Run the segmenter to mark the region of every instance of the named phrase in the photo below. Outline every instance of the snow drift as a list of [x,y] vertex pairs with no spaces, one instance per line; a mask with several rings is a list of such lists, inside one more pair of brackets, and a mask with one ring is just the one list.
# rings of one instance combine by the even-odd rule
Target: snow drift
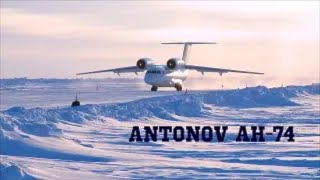
[[3,175],[5,175],[5,179],[20,179],[31,180],[35,180],[35,178],[34,178],[24,171],[19,165],[13,164],[3,161],[0,160],[0,178]]
[[[299,178],[319,177],[316,171],[318,160],[313,158],[318,156],[318,145],[316,141],[319,136],[317,130],[319,119],[319,110],[309,109],[310,105],[301,104],[296,98],[311,97],[318,102],[320,95],[320,84],[312,86],[292,86],[277,88],[268,88],[261,86],[243,89],[219,91],[178,93],[171,95],[147,98],[122,103],[106,104],[89,104],[76,107],[36,108],[14,107],[0,112],[0,154],[5,160],[0,160],[1,173],[12,179],[31,179],[35,178],[46,179],[54,179],[49,172],[53,168],[50,163],[55,163],[59,171],[70,172],[69,177],[73,177],[74,173],[80,173],[79,177],[90,179],[90,175],[101,179],[112,178],[112,176],[105,176],[113,173],[119,177],[153,178],[165,174],[162,178],[169,177],[171,173],[184,179],[191,174],[204,175],[203,179],[212,177],[212,173],[222,174],[228,178],[235,178],[231,175],[238,172],[239,178],[247,174],[249,178],[262,173],[271,177],[278,177],[279,174],[287,178],[296,178],[295,173],[300,169]],[[123,124],[133,125],[130,121],[138,120],[142,122],[154,121],[161,122],[168,119],[172,123],[182,120],[193,119],[187,123],[199,124],[198,119],[209,117],[217,121],[212,123],[221,123],[224,117],[215,118],[217,112],[228,115],[228,119],[234,124],[242,121],[247,124],[252,123],[251,118],[255,123],[258,112],[265,118],[260,124],[274,123],[274,112],[267,114],[258,108],[271,109],[280,109],[287,107],[293,108],[285,112],[279,111],[279,118],[283,119],[284,126],[288,124],[288,118],[293,123],[309,118],[306,129],[310,131],[310,127],[315,127],[315,131],[305,135],[306,141],[300,144],[279,144],[277,150],[274,144],[270,143],[250,145],[246,144],[207,144],[203,143],[197,144],[135,144],[126,142],[129,132]],[[249,153],[251,157],[264,157],[268,160],[246,159],[238,159],[242,156],[246,157]],[[18,163],[36,162],[31,170]],[[110,120],[110,124],[103,124],[104,128],[98,123],[100,119]],[[145,169],[145,173],[135,174],[138,168]],[[301,155],[301,159],[287,160],[288,156],[296,158]],[[258,166],[262,168],[269,168],[269,171],[256,170]],[[284,159],[270,159],[276,156]],[[44,171],[42,165],[48,166]],[[304,160],[305,156],[312,160]],[[300,148],[290,148],[295,145]],[[59,178],[65,178],[63,173]],[[75,167],[79,162],[80,166]],[[308,110],[303,112],[303,108]]]
[[267,88],[259,85],[258,87],[248,88],[237,90],[215,91],[203,93],[182,94],[176,95],[149,98],[123,103],[108,105],[95,105],[91,104],[78,107],[52,108],[51,109],[37,108],[28,109],[21,107],[15,107],[0,112],[0,128],[4,130],[13,131],[14,127],[26,133],[41,136],[47,136],[58,135],[62,132],[56,126],[56,122],[80,122],[98,119],[101,117],[108,117],[123,121],[138,119],[143,119],[151,117],[156,117],[161,119],[176,120],[175,116],[196,117],[203,117],[211,114],[207,105],[220,106],[224,107],[239,108],[269,107],[280,106],[297,106],[300,105],[290,99],[302,95],[320,95],[320,86],[291,86],[280,88]]

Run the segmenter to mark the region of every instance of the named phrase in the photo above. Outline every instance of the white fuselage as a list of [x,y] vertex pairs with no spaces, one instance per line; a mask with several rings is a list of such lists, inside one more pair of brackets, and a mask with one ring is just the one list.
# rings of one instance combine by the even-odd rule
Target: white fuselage
[[159,65],[157,66],[149,67],[145,74],[144,79],[145,83],[146,83],[153,86],[160,87],[173,87],[178,84],[181,85],[182,85],[185,80],[187,79],[188,71],[183,68],[180,68],[172,70],[168,68],[164,65]]

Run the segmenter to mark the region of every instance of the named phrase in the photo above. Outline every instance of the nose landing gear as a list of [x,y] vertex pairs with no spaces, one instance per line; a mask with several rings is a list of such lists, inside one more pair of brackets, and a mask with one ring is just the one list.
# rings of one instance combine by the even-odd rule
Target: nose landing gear
[[[174,84],[176,85],[173,87],[175,87],[177,91],[182,91],[182,85],[178,84]],[[157,91],[158,87],[156,86],[152,86],[151,89],[151,91]]]
[[152,86],[151,89],[151,91],[157,91],[158,87],[154,86]]
[[182,91],[182,86],[179,84],[175,84],[175,86],[173,87],[175,87],[177,91]]

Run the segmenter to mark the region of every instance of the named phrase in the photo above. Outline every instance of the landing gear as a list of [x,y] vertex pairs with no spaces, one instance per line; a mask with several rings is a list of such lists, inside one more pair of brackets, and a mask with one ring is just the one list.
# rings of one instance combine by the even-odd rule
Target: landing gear
[[179,84],[175,84],[175,87],[177,91],[182,91],[182,86]]
[[151,89],[151,91],[157,91],[158,87],[154,86],[152,86]]

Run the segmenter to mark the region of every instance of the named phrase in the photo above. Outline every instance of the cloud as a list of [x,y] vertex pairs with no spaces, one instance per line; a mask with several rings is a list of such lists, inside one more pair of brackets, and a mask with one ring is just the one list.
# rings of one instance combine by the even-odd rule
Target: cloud
[[83,39],[90,39],[116,41],[121,41],[122,39],[126,39],[126,41],[130,41],[138,40],[137,36],[141,36],[146,33],[142,30],[137,30],[133,29],[129,30],[123,28],[115,24],[108,25],[93,23],[91,23],[89,19],[82,18],[74,15],[58,14],[52,14],[36,13],[24,11],[17,9],[1,8],[1,24],[2,34],[7,33],[11,33],[20,34],[28,36],[35,36],[59,38],[68,37],[66,38]]
[[[260,71],[266,72],[266,76],[289,77],[303,77],[308,76],[312,78],[318,77],[319,71],[319,8],[319,2],[265,2],[225,2],[221,1],[205,2],[182,2],[178,1],[170,2],[105,2],[101,1],[69,2],[9,2],[1,2],[1,61],[2,75],[11,76],[22,76],[26,74],[40,77],[53,75],[70,76],[76,72],[122,66],[134,64],[137,59],[144,56],[164,62],[171,57],[181,56],[182,46],[164,46],[157,44],[164,41],[216,41],[220,44],[213,46],[193,46],[190,63],[215,67]],[[18,70],[16,66],[20,64],[28,64]],[[33,69],[39,69],[35,73]],[[49,68],[45,68],[46,64]]]
[[1,8],[1,27],[9,31],[18,33],[22,33],[26,35],[54,36],[67,35],[71,35],[75,33],[84,31],[88,31],[88,28],[81,23],[74,19],[68,17],[57,15],[36,14],[13,9]]

